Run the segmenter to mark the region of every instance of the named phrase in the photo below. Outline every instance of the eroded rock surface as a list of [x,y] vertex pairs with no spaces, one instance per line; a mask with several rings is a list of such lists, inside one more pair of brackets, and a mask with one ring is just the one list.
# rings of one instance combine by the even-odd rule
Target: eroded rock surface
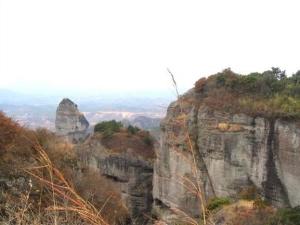
[[[194,217],[199,216],[200,212],[198,198],[190,192],[191,180],[194,184],[197,177],[206,199],[216,196],[227,196],[236,197],[241,190],[250,186],[255,186],[264,198],[279,206],[295,206],[300,204],[300,194],[299,190],[300,184],[300,130],[299,121],[289,121],[277,119],[268,119],[260,117],[253,117],[243,114],[231,114],[212,110],[200,102],[202,97],[191,90],[178,101],[172,103],[169,107],[167,115],[161,124],[162,133],[160,146],[158,150],[154,170],[154,186],[153,195],[155,204],[154,209],[158,216],[166,221],[170,221],[175,218],[174,209],[178,209]],[[187,138],[187,133],[189,133],[191,144]],[[190,151],[192,146],[194,154]]]
[[70,141],[75,142],[77,142],[83,140],[87,137],[87,131],[89,126],[89,122],[87,121],[85,117],[78,109],[77,105],[69,99],[65,97],[60,103],[57,109],[56,114],[55,126],[56,130],[56,134],[67,137]]
[[112,181],[114,186],[121,194],[121,200],[127,208],[131,219],[131,224],[135,224],[138,225],[147,223],[151,217],[152,201],[153,203],[152,192],[154,149],[152,148],[145,149],[144,151],[149,151],[144,154],[136,149],[127,148],[125,143],[121,144],[125,149],[117,150],[112,147],[109,148],[103,144],[101,135],[95,134],[94,136],[89,138],[84,145],[79,147],[79,151],[81,151],[81,161],[88,169],[96,171],[101,175],[104,176]]

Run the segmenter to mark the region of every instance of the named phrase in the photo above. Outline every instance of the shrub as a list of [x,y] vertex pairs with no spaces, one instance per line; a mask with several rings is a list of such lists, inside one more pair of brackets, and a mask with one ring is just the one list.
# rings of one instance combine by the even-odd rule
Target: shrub
[[139,128],[135,126],[129,125],[127,128],[127,132],[131,134],[135,134],[141,130]]
[[77,157],[74,149],[72,145],[66,141],[61,139],[54,134],[53,132],[49,131],[46,129],[41,129],[41,128],[36,130],[35,135],[39,143],[43,148],[48,155],[50,159],[55,165],[57,167],[64,173],[70,168],[72,168],[76,166]]
[[285,71],[283,71],[278,68],[273,68],[262,73],[252,73],[248,75],[240,75],[235,73],[228,69],[211,76],[206,79],[202,78],[195,83],[195,91],[199,92],[203,91],[205,86],[206,94],[203,102],[212,109],[224,111],[231,113],[244,113],[253,116],[260,116],[272,118],[300,118],[300,71],[290,77],[286,76]]
[[206,79],[205,77],[200,79],[195,83],[195,91],[199,93],[204,91],[204,88],[206,84]]
[[[0,166],[5,165],[9,166],[13,165],[16,167],[22,166],[20,162],[14,165],[13,161],[14,162],[18,161],[20,157],[27,157],[31,155],[33,151],[31,142],[34,140],[34,132],[31,130],[22,127],[17,123],[10,118],[5,115],[4,113],[0,112]],[[6,163],[1,163],[2,160]]]
[[94,132],[98,132],[102,133],[106,136],[110,136],[115,133],[120,131],[120,130],[123,126],[121,122],[118,122],[114,120],[110,120],[112,121],[106,121],[96,124],[94,128]]
[[278,211],[272,220],[271,219],[270,225],[300,225],[300,208],[299,206],[294,208],[280,209]]
[[154,141],[150,134],[151,133],[146,132],[148,133],[143,137],[143,141],[146,145],[151,146],[152,146]]
[[298,71],[294,74],[292,76],[290,79],[294,84],[300,84],[300,70]]
[[11,119],[7,117],[0,111],[0,137],[1,135],[0,142],[0,150],[2,150],[14,140],[18,136],[21,129],[19,125]]
[[227,197],[217,197],[212,199],[208,202],[207,209],[211,211],[221,207],[225,205],[227,205],[231,203],[230,199]]

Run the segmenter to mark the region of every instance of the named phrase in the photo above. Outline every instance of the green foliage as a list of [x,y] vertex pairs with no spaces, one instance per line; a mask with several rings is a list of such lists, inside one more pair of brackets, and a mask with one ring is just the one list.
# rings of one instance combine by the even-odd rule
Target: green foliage
[[231,203],[230,199],[227,197],[218,197],[211,199],[208,204],[207,209],[211,211],[215,209],[219,208],[225,205],[227,205]]
[[127,128],[128,133],[133,134],[133,135],[139,132],[141,130],[139,128],[135,126],[129,125]]
[[265,116],[270,117],[299,118],[300,116],[300,99],[290,96],[278,94],[274,96],[266,99],[259,99],[253,100],[253,98],[246,97],[244,98],[240,98],[239,101],[242,111],[252,114],[256,114]]
[[300,207],[298,206],[299,207],[291,208],[279,209],[275,216],[270,223],[270,225],[300,225]]
[[252,73],[248,75],[240,75],[233,72],[229,68],[222,71],[222,72],[212,76],[209,79],[214,81],[217,87],[225,87],[228,91],[232,91],[237,93],[248,94],[252,94],[259,95],[262,97],[266,97],[280,93],[286,90],[288,84],[300,84],[300,71],[299,71],[288,79],[284,71],[274,67],[270,70],[266,71],[262,73]]
[[[230,111],[241,112],[248,114],[253,114],[272,117],[283,117],[287,118],[294,117],[300,117],[300,71],[287,78],[286,72],[274,67],[262,73],[252,73],[248,75],[240,75],[233,72],[229,69],[226,69],[220,73],[218,73],[209,77],[205,80],[203,78],[196,82],[195,87],[196,92],[201,93],[206,89],[206,93],[207,102],[211,104],[214,107],[218,107],[218,109],[226,110],[224,107],[230,106]],[[222,103],[226,96],[231,97],[232,101],[228,104]],[[224,99],[219,102],[213,99]]]
[[143,138],[144,143],[149,146],[152,146],[154,142],[154,141],[149,132],[147,132],[147,133]]
[[299,84],[298,85],[300,84],[300,70],[298,71],[294,74],[292,76],[290,79],[295,85]]
[[114,120],[110,120],[112,121],[107,121],[101,122],[95,125],[94,130],[94,132],[98,132],[102,133],[106,136],[110,136],[115,133],[120,131],[120,130],[123,126],[121,122],[118,122]]

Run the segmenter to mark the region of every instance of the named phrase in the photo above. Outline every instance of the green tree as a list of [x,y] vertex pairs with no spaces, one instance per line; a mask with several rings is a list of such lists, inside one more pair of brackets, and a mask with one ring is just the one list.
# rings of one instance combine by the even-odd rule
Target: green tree
[[101,122],[95,125],[94,130],[94,132],[98,132],[102,133],[106,136],[109,136],[115,133],[120,131],[120,130],[123,126],[121,122],[118,122],[114,120],[110,120],[112,121],[107,121]]
[[135,134],[141,130],[139,128],[135,126],[129,125],[127,128],[128,133],[133,134]]

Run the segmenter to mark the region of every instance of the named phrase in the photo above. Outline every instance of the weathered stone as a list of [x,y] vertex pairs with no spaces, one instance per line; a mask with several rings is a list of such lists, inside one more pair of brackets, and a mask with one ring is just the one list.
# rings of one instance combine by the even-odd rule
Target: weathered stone
[[86,119],[83,114],[79,112],[77,105],[69,99],[65,97],[60,103],[57,109],[56,114],[56,118],[55,122],[56,132],[57,135],[66,137],[67,138],[71,141],[73,142],[77,142],[83,140],[87,137],[87,132],[89,125],[88,121]]
[[131,218],[131,224],[137,225],[146,224],[151,216],[152,202],[153,201],[152,194],[153,186],[152,188],[153,174],[153,159],[146,159],[133,154],[130,149],[120,152],[114,152],[113,150],[106,147],[101,143],[101,137],[94,135],[85,142],[84,145],[78,147],[80,152],[84,148],[86,149],[85,154],[81,154],[81,162],[88,168],[99,172],[99,176],[104,176],[111,180],[114,187],[121,195],[122,201],[128,210]]
[[[190,181],[197,185],[197,181],[206,199],[216,196],[224,196],[237,197],[241,190],[250,186],[255,186],[263,197],[277,206],[295,206],[300,204],[300,194],[299,190],[300,182],[300,127],[293,121],[285,121],[277,119],[256,118],[242,114],[231,114],[223,112],[214,111],[201,104],[201,98],[191,90],[179,100],[170,105],[166,117],[162,122],[161,146],[158,150],[154,170],[154,188],[153,192],[154,202],[154,211],[158,211],[159,217],[165,221],[171,221],[179,216],[174,216],[175,208],[193,217],[198,217],[201,213],[199,206],[199,199],[189,191],[192,187]],[[191,139],[187,141],[187,133]],[[181,118],[185,118],[182,122]]]

